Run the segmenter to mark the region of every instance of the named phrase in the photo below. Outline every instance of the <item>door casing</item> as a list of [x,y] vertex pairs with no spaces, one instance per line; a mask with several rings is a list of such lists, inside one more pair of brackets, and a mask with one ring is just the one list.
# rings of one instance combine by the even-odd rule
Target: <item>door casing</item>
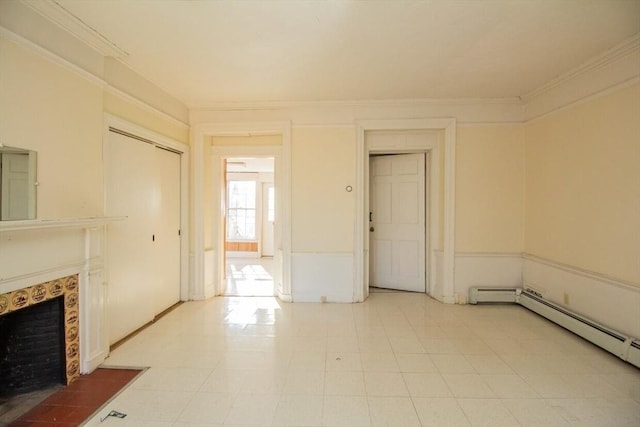
[[[357,125],[356,168],[356,218],[354,242],[354,302],[365,301],[369,293],[369,238],[368,233],[369,191],[369,156],[373,153],[387,154],[424,152],[428,154],[428,211],[429,220],[427,225],[429,237],[427,241],[429,246],[426,261],[428,271],[427,282],[427,293],[440,301],[447,303],[454,303],[454,276],[455,258],[454,245],[455,223],[455,160],[456,120],[452,118],[438,119],[374,120],[359,121]],[[441,132],[440,140],[435,141],[431,139],[420,144],[374,143],[368,140],[367,135],[376,131],[392,131],[401,132],[414,131]],[[444,182],[440,184],[440,162],[435,160],[443,156]],[[441,227],[443,230],[441,251],[433,250],[439,246]],[[441,197],[444,201],[442,220],[439,214]],[[436,257],[441,257],[441,262],[437,262]],[[441,270],[436,272],[436,266]]]

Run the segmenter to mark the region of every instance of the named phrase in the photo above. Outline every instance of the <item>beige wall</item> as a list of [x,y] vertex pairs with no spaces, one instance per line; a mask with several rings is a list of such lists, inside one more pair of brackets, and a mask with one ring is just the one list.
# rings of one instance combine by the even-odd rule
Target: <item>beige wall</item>
[[353,251],[355,201],[353,192],[346,192],[345,187],[349,185],[355,186],[355,154],[356,140],[355,129],[348,128],[294,128],[292,135],[292,252],[331,252],[344,253]]
[[189,143],[189,132],[188,127],[140,106],[133,102],[103,89],[99,82],[93,82],[36,54],[32,51],[0,36],[0,142],[6,145],[35,150],[38,154],[38,185],[37,218],[42,219],[100,216],[104,213],[103,170],[103,149],[104,111],[131,122],[184,143]]
[[640,85],[636,84],[573,106],[526,125],[525,144],[526,172],[525,251],[531,254],[640,285]]
[[0,38],[0,141],[6,145],[38,151],[38,178],[37,217],[50,219],[70,217],[99,216],[103,211],[102,122],[102,88],[38,56],[6,39]]
[[457,132],[456,159],[456,252],[487,252],[520,253],[523,249],[524,168],[524,137],[523,126],[490,126],[458,127]]

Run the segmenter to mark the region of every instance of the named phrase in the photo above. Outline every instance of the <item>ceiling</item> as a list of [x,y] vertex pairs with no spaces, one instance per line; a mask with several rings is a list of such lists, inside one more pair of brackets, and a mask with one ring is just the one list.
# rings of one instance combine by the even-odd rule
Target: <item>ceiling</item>
[[442,0],[420,1],[302,1],[112,0],[106,1],[56,0],[52,2],[124,52],[121,61],[192,109],[226,103],[356,100],[489,98],[521,97],[640,32],[640,0]]

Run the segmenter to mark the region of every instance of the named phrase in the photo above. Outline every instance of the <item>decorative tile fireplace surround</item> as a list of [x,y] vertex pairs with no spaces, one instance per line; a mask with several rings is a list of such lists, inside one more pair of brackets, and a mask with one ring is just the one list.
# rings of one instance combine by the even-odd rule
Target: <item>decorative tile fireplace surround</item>
[[0,295],[0,316],[7,315],[43,302],[62,297],[63,301],[63,314],[62,319],[64,335],[64,383],[69,384],[79,377],[80,373],[79,321],[78,274],[46,282]]
[[106,278],[104,262],[105,238],[108,223],[125,218],[119,217],[94,217],[74,219],[54,220],[0,221],[0,316],[62,296],[64,300],[64,319],[66,366],[66,374],[68,383],[82,374],[90,373],[102,363],[108,354],[108,336],[106,316]]

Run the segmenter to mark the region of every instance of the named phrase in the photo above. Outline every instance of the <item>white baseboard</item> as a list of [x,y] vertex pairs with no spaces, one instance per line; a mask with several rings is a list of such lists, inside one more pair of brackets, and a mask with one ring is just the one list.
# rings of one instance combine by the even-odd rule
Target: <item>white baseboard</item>
[[91,356],[84,361],[83,362],[82,367],[81,374],[88,374],[92,372],[102,364],[105,360],[108,355],[108,349],[98,352]]
[[544,298],[608,327],[634,337],[640,337],[640,288],[609,277],[589,272],[570,266],[533,256],[528,254],[523,254],[523,286],[532,288],[541,293]]
[[338,302],[349,303],[354,302],[354,287],[353,254],[349,253],[293,253],[291,257],[291,295],[293,302]]
[[522,286],[522,268],[523,262],[521,253],[492,253],[485,252],[481,253],[457,253],[455,260],[455,291],[454,298],[456,303],[464,304],[468,302],[469,288],[474,287],[496,287],[513,288]]

